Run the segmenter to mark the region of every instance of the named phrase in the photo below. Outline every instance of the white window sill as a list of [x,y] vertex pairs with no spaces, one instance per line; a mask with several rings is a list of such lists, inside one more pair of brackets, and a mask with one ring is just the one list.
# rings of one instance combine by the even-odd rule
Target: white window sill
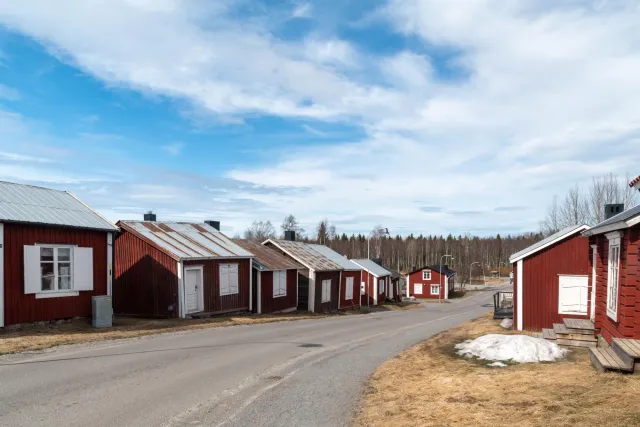
[[220,297],[221,296],[236,295],[240,293],[238,292],[233,292],[229,293],[220,293]]
[[612,312],[608,310],[607,311],[607,316],[612,320],[615,322],[617,322],[617,313]]
[[286,297],[286,294],[282,294],[284,295],[274,295],[273,298],[279,298]]
[[49,291],[38,293],[35,294],[35,298],[38,299],[54,298],[69,297],[77,296],[79,295],[79,291],[67,290],[63,291]]
[[345,298],[346,301],[353,300],[353,297],[349,298]]

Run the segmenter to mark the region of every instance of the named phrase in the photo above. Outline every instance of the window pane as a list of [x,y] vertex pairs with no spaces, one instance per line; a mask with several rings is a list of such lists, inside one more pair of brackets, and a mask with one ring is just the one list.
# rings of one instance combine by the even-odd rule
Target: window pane
[[53,248],[41,247],[40,249],[41,261],[52,261],[54,260],[53,253]]
[[45,291],[54,290],[53,286],[54,278],[52,277],[43,277],[42,280],[42,290]]
[[71,277],[59,277],[59,284],[58,289],[63,289],[67,290],[71,289]]
[[70,261],[71,259],[71,249],[69,248],[58,248],[58,261]]
[[58,263],[58,275],[61,276],[70,276],[71,274],[71,267],[70,263]]
[[53,277],[54,275],[54,264],[52,263],[41,263],[41,272],[43,277]]

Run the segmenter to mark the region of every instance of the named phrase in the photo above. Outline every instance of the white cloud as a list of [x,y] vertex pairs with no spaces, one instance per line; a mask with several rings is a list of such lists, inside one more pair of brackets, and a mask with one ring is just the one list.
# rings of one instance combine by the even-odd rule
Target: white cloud
[[311,16],[312,6],[310,3],[301,3],[296,5],[292,12],[291,16],[294,18],[308,18]]
[[4,100],[14,101],[19,100],[21,96],[19,91],[15,89],[2,84],[0,84],[0,99],[6,99]]
[[184,147],[184,143],[178,142],[180,143],[176,143],[165,145],[162,148],[164,151],[173,156],[175,156],[179,155],[182,151]]

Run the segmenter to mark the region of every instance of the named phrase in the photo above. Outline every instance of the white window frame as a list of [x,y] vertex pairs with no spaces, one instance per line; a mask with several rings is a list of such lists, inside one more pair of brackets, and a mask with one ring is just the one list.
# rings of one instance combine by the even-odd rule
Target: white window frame
[[385,293],[385,280],[384,278],[380,278],[378,284],[379,282],[379,294],[381,294]]
[[[60,295],[79,295],[79,293],[74,290],[74,251],[75,245],[51,244],[36,244],[35,246],[39,247],[40,251],[44,248],[51,248],[54,250],[53,261],[49,262],[45,261],[44,263],[52,263],[54,271],[54,289],[50,290],[42,290],[42,272],[41,268],[43,262],[40,257],[39,264],[41,273],[40,274],[40,291],[35,295],[38,298],[54,297]],[[59,289],[59,285],[58,281],[59,277],[58,270],[58,249],[65,248],[70,249],[70,259],[69,263],[70,273],[69,275],[70,279],[70,289]],[[67,263],[67,260],[62,262]]]
[[287,270],[274,270],[273,273],[273,298],[284,297],[287,295]]
[[327,279],[322,281],[322,298],[321,303],[331,302],[331,279]]
[[366,293],[365,291],[366,287],[366,283],[365,281],[361,281],[360,291],[360,295],[365,295]]
[[346,281],[345,290],[345,300],[352,300],[353,298],[353,290],[354,278],[352,277],[347,277],[345,283]]
[[430,281],[431,280],[432,272],[430,269],[426,269],[422,271],[422,280],[426,280]]
[[[424,285],[421,283],[414,283],[414,294],[418,294],[423,295],[424,291]],[[419,286],[420,292],[417,291],[417,290]]]
[[607,316],[614,321],[618,322],[619,289],[621,249],[621,232],[613,232],[606,235],[609,244],[607,270],[607,303],[606,308]]
[[[438,284],[434,284],[430,285],[430,295],[440,295],[440,285]],[[432,292],[434,291],[434,287],[435,288],[437,292]]]
[[[219,292],[220,296],[232,295],[239,294],[239,264],[235,263],[227,263],[223,264],[219,264]],[[227,267],[235,266],[237,270],[237,281],[235,285],[235,291],[232,290],[233,288],[229,282],[228,288],[228,292],[223,292],[223,267]],[[228,274],[226,275],[230,277],[232,275]]]

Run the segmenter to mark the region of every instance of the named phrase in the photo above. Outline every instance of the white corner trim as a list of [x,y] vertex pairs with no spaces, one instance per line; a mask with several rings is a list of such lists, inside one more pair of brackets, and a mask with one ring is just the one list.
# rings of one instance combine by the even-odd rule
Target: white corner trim
[[185,300],[185,296],[183,274],[183,262],[177,262],[178,289],[178,314],[180,318],[186,318],[185,311],[186,313]]
[[0,328],[5,327],[4,310],[4,249],[4,224],[0,222]]
[[[338,296],[338,309],[341,309],[341,304],[340,306],[341,299],[342,281],[342,271],[340,271],[339,276],[338,291],[339,289]],[[346,298],[346,289],[345,291],[345,300]]]
[[53,298],[70,297],[77,296],[79,295],[79,291],[48,291],[50,292],[46,292],[36,293],[35,296],[36,299],[44,299]]
[[257,297],[256,295],[257,302],[256,313],[258,314],[262,314],[262,310],[261,295],[262,297],[261,281],[262,271],[258,270],[257,277]]
[[113,233],[107,233],[107,295],[112,296],[113,272]]
[[516,300],[517,308],[517,315],[516,324],[517,330],[523,330],[523,260],[519,260],[517,263],[517,302]]
[[590,245],[592,249],[592,258],[591,281],[591,292],[590,299],[591,297],[590,306],[590,318],[592,321],[595,320],[596,294],[596,275],[597,271],[596,267],[597,259],[597,245]]
[[315,311],[315,285],[316,287],[315,278],[315,271],[311,269],[309,269],[309,273],[308,304],[308,311],[314,313]]
[[[253,308],[252,306],[253,300],[252,302],[253,285],[252,287],[253,273],[253,259],[252,257],[249,261],[249,312],[251,312]],[[259,292],[257,296],[260,296]],[[204,282],[204,278],[203,276],[203,280]]]

